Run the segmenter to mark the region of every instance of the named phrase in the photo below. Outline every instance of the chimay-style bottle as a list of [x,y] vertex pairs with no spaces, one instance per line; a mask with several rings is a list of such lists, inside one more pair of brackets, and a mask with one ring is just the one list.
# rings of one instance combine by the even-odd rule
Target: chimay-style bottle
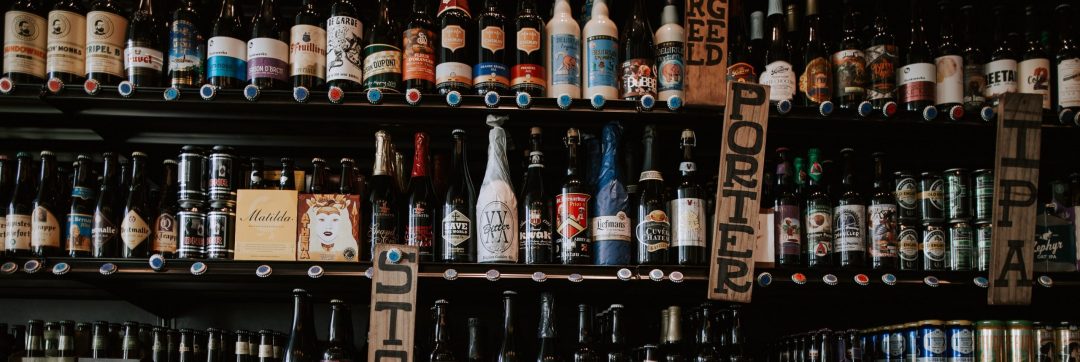
[[915,0],[911,2],[911,33],[903,67],[899,71],[899,94],[900,102],[906,112],[921,115],[924,120],[933,120],[936,115],[936,110],[931,110],[935,103],[935,96],[937,73],[931,48],[926,38],[921,1]]
[[644,10],[644,0],[634,0],[633,11],[623,27],[620,50],[621,55],[620,78],[620,98],[627,100],[637,100],[646,95],[657,97],[657,78],[655,63],[654,33]]
[[840,268],[860,268],[864,266],[866,257],[866,238],[864,233],[867,228],[865,202],[858,191],[855,176],[856,171],[854,149],[846,148],[840,151],[843,161],[842,192],[839,196],[833,216],[835,254],[834,258]]
[[91,255],[93,214],[96,203],[95,176],[92,170],[93,161],[88,155],[79,155],[76,162],[75,181],[72,191],[70,209],[67,217],[66,238],[66,245],[67,255],[71,257],[86,257]]
[[[104,165],[102,176],[102,182],[98,194],[98,202],[95,208],[91,233],[92,239],[92,253],[94,258],[116,257],[119,250],[119,217],[126,200],[121,198],[123,194],[120,189],[119,180],[119,163],[116,155],[110,152],[103,153]],[[9,225],[9,236],[11,228]]]
[[536,8],[535,0],[523,0],[518,2],[518,13],[515,22],[516,46],[515,63],[511,71],[511,91],[515,93],[527,93],[534,98],[544,96],[547,83],[545,76],[544,60],[545,38],[545,25]]
[[85,79],[94,80],[103,85],[117,85],[125,76],[124,67],[125,41],[127,33],[128,21],[127,17],[121,14],[120,9],[110,0],[95,0],[92,4],[86,17],[86,33]]
[[164,67],[164,51],[166,47],[162,42],[163,27],[160,20],[153,12],[153,6],[150,0],[140,0],[138,9],[133,12],[130,24],[127,30],[126,45],[124,49],[124,68],[127,81],[131,82],[136,87],[151,87],[160,86]]
[[132,152],[132,179],[123,213],[120,231],[120,238],[123,243],[120,256],[124,258],[147,258],[150,242],[149,238],[151,233],[150,222],[154,217],[150,201],[150,185],[145,175],[147,166],[147,155],[141,152]]
[[405,89],[415,89],[423,94],[432,93],[435,85],[435,65],[436,59],[435,48],[438,37],[434,32],[435,26],[428,8],[428,2],[424,0],[414,0],[412,5],[413,10],[402,36],[403,62],[403,69],[402,78],[405,84]]
[[401,33],[398,26],[391,13],[390,0],[379,0],[375,21],[371,22],[366,31],[363,52],[363,81],[365,89],[377,89],[384,93],[401,93],[403,88],[402,75],[402,51],[399,46],[402,42],[400,37]]
[[506,20],[504,15],[500,12],[498,0],[484,0],[484,11],[476,18],[476,26],[473,36],[478,37],[478,42],[476,64],[473,68],[473,85],[477,94],[483,95],[489,92],[495,92],[501,95],[509,95],[509,70],[506,63],[505,38],[505,32]]
[[40,174],[37,197],[33,200],[33,210],[31,224],[30,246],[32,254],[37,257],[60,256],[62,249],[60,239],[63,232],[59,220],[63,217],[62,208],[61,193],[56,174],[56,160],[54,154],[50,151],[41,151]]
[[671,219],[671,239],[676,252],[675,263],[682,265],[703,265],[707,258],[706,239],[707,217],[705,203],[707,195],[701,185],[698,177],[697,166],[693,158],[693,151],[696,146],[697,140],[694,131],[689,129],[683,129],[681,137],[680,146],[683,151],[683,159],[679,166],[680,176],[674,199],[669,202],[668,208]]
[[237,5],[234,0],[223,0],[219,16],[213,23],[207,45],[207,77],[210,84],[225,89],[240,89],[247,79],[247,48],[246,41],[247,37],[244,30],[242,7]]
[[335,0],[329,7],[329,16],[326,22],[326,82],[329,87],[336,87],[347,92],[362,89],[363,75],[362,45],[364,27],[355,6],[351,0]]
[[877,270],[895,270],[898,266],[898,239],[899,229],[896,200],[890,174],[885,168],[885,153],[877,152],[873,154],[874,160],[874,192],[867,210],[867,230],[869,238],[872,267]]
[[777,149],[776,187],[774,189],[774,217],[773,234],[776,241],[776,253],[778,265],[790,267],[801,265],[802,235],[802,228],[800,202],[794,188],[794,173],[789,149],[782,147]]
[[642,170],[638,184],[642,190],[637,206],[635,219],[636,223],[634,234],[637,240],[637,263],[643,265],[660,265],[669,263],[669,252],[671,241],[671,226],[667,211],[667,203],[662,175],[657,166],[654,142],[656,135],[655,125],[645,125],[643,136],[644,153]]
[[527,174],[524,188],[519,198],[522,206],[519,219],[520,242],[522,250],[521,254],[526,264],[549,264],[553,261],[552,228],[552,199],[545,188],[544,161],[541,149],[541,128],[533,127],[530,134],[531,144]]
[[842,19],[842,34],[836,51],[832,56],[832,74],[835,78],[834,82],[836,102],[841,109],[853,109],[866,99],[866,87],[869,76],[867,72],[867,59],[857,25],[860,13],[858,13],[853,2],[849,0],[844,2],[845,10]]
[[178,88],[191,88],[200,87],[205,81],[207,39],[205,37],[204,19],[199,13],[199,3],[195,0],[184,0],[179,8],[172,13],[169,30],[169,48],[168,71],[170,86]]
[[320,89],[325,84],[326,64],[327,32],[325,28],[325,19],[320,12],[315,0],[304,0],[295,17],[294,25],[290,28],[289,57],[292,85],[294,87],[304,87],[309,90]]
[[472,21],[467,0],[440,0],[437,16],[437,21],[440,31],[438,39],[440,45],[436,48],[437,62],[435,69],[435,82],[440,94],[446,94],[453,90],[465,95],[472,87],[472,57],[475,38],[471,38],[472,26]]
[[938,8],[941,19],[939,23],[939,40],[935,59],[936,77],[935,102],[940,111],[952,120],[958,120],[963,117],[964,77],[964,61],[961,48],[956,40],[955,31],[955,9],[948,0],[941,0]]
[[399,244],[399,216],[396,210],[399,206],[398,201],[398,188],[391,171],[391,140],[389,134],[381,130],[375,134],[376,141],[375,146],[376,151],[372,177],[370,183],[371,192],[368,199],[366,212],[370,227],[366,242],[369,248],[364,248],[371,258],[376,244],[384,243],[389,244]]
[[[819,107],[826,102],[831,102],[834,90],[833,85],[832,66],[827,44],[824,38],[821,18],[818,14],[817,0],[808,0],[806,12],[807,36],[803,56],[803,71],[799,79],[799,90],[803,105],[811,107]],[[826,113],[824,108],[819,112]]]
[[807,151],[808,163],[808,191],[806,195],[804,215],[807,266],[813,268],[832,267],[832,255],[834,250],[833,241],[834,237],[833,226],[833,211],[832,200],[828,194],[825,180],[823,176],[824,168],[819,162],[820,158],[820,151],[816,148],[812,148]]
[[262,0],[256,13],[252,19],[250,29],[250,36],[247,42],[247,82],[262,89],[284,89],[289,81],[289,46],[286,42],[287,38],[287,33],[283,31],[283,25],[273,0]]
[[405,235],[405,244],[419,247],[420,261],[433,261],[433,254],[434,228],[436,221],[436,211],[438,203],[430,175],[429,158],[429,143],[428,134],[424,132],[417,132],[414,137],[414,156],[409,185]]
[[48,14],[48,24],[56,24],[42,29],[48,31],[48,39],[46,51],[46,70],[48,79],[55,78],[66,84],[79,84],[84,80],[86,51],[86,11],[81,1],[77,0],[56,1],[52,9]]
[[163,163],[164,174],[156,207],[156,218],[153,225],[153,241],[151,245],[151,254],[159,254],[166,259],[174,257],[179,244],[178,233],[177,212],[179,211],[177,178],[178,170],[177,161],[167,158]]
[[48,36],[46,32],[51,32],[51,28],[47,28],[45,5],[39,0],[19,0],[13,2],[10,8],[4,13],[3,44],[4,49],[3,60],[3,76],[16,83],[43,83],[46,72],[46,49]]

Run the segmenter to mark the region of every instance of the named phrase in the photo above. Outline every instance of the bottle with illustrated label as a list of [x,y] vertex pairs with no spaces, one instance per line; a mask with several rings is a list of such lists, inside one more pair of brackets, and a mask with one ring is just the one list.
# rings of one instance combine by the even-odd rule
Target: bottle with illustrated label
[[179,8],[173,11],[169,25],[169,41],[168,76],[170,86],[178,88],[193,88],[200,87],[205,81],[207,41],[205,35],[204,19],[198,11],[200,4],[195,0],[184,0]]
[[873,109],[884,111],[886,116],[890,116],[895,109],[890,111],[888,107],[895,107],[897,81],[896,72],[898,57],[895,36],[889,27],[890,23],[888,16],[887,2],[875,2],[876,12],[872,26],[873,35],[865,53],[867,70],[869,74],[869,86],[867,90],[867,99],[872,103]]
[[85,65],[84,72],[86,80],[93,80],[102,85],[116,85],[125,78],[125,47],[128,24],[127,18],[112,0],[95,0],[92,4],[86,17]]
[[674,262],[680,265],[704,265],[708,257],[707,249],[707,216],[705,202],[708,197],[705,190],[701,185],[698,175],[698,169],[693,157],[693,151],[697,144],[697,139],[693,130],[683,129],[680,139],[680,146],[683,152],[683,157],[679,167],[680,174],[678,186],[675,191],[675,198],[669,202],[668,208],[671,220],[671,238],[675,254]]
[[1018,86],[1016,76],[1018,65],[1016,51],[1008,40],[1008,31],[1012,18],[1008,16],[1008,11],[1006,6],[1002,4],[994,5],[993,14],[994,23],[993,38],[993,50],[990,55],[990,59],[984,70],[987,86],[984,94],[990,104],[996,106],[1003,94],[1018,91]]
[[414,154],[407,199],[405,234],[405,244],[418,247],[420,261],[434,261],[433,254],[434,228],[436,221],[436,211],[438,203],[430,175],[430,162],[428,150],[430,142],[428,134],[424,132],[417,132],[414,136]]
[[833,215],[834,243],[835,249],[834,259],[837,266],[846,269],[852,268],[856,269],[864,267],[866,256],[866,238],[864,234],[867,229],[866,216],[866,204],[858,190],[855,175],[856,171],[854,149],[846,148],[841,151],[843,166],[841,193],[838,198]]
[[456,91],[460,94],[470,93],[472,86],[472,66],[474,62],[471,58],[475,53],[472,34],[472,20],[467,0],[444,0],[439,2],[439,7],[437,15],[437,23],[440,32],[438,36],[439,44],[436,48],[437,62],[435,69],[436,87],[440,94],[446,94],[452,91]]
[[778,265],[789,267],[800,266],[802,253],[802,236],[803,232],[801,218],[800,201],[794,189],[794,173],[790,149],[782,147],[777,149],[777,167],[775,175],[776,183],[773,189],[774,203],[773,213],[774,217],[773,233],[775,241],[776,259]]
[[569,0],[556,0],[553,6],[553,16],[546,25],[546,31],[547,39],[544,45],[545,52],[544,59],[545,79],[549,82],[545,96],[554,98],[566,94],[573,98],[581,98],[581,50],[581,29],[578,22],[573,19]]
[[375,133],[375,160],[370,185],[370,192],[366,207],[366,217],[370,226],[366,241],[368,248],[364,248],[364,252],[369,254],[367,259],[361,258],[361,260],[371,260],[375,246],[380,243],[389,244],[400,244],[399,214],[395,211],[399,208],[399,189],[392,172],[391,165],[393,155],[391,149],[392,142],[389,134],[381,130]]
[[476,232],[475,228],[476,212],[476,191],[468,165],[466,134],[464,130],[456,129],[452,132],[453,142],[453,156],[451,161],[450,182],[445,195],[441,214],[441,239],[440,246],[437,252],[439,261],[448,262],[476,262]]
[[164,172],[159,194],[159,198],[156,202],[154,223],[151,225],[153,241],[150,248],[151,254],[159,254],[164,258],[169,259],[174,257],[178,248],[178,229],[176,217],[179,210],[177,177],[178,173],[178,166],[176,160],[166,159],[162,163]]
[[530,150],[528,159],[527,176],[519,199],[521,203],[519,222],[520,243],[522,250],[521,254],[526,264],[550,264],[553,260],[553,251],[552,200],[545,187],[544,156],[541,150],[542,140],[540,127],[533,127],[530,131]]
[[567,168],[559,192],[555,197],[555,214],[557,239],[555,243],[555,247],[558,260],[564,264],[587,264],[592,262],[592,242],[589,213],[590,202],[592,198],[589,186],[584,179],[585,170],[581,166],[579,151],[581,143],[581,135],[577,128],[569,128],[563,141],[567,148]]
[[644,10],[644,0],[634,0],[633,10],[623,27],[620,49],[621,61],[619,69],[620,79],[619,95],[622,99],[636,101],[647,95],[655,98],[657,94],[656,51],[654,44],[654,33]]
[[33,202],[33,211],[31,217],[30,248],[33,255],[37,257],[60,256],[62,249],[60,241],[63,232],[59,221],[63,216],[63,207],[59,181],[56,173],[57,167],[54,154],[50,151],[42,151],[40,164],[37,195]]
[[242,7],[237,5],[235,0],[223,0],[219,15],[213,23],[207,43],[207,54],[206,77],[211,85],[224,89],[237,89],[242,87],[247,78],[247,47],[245,42],[247,38],[244,32]]
[[1067,2],[1057,6],[1054,13],[1056,21],[1056,29],[1059,36],[1057,53],[1055,59],[1056,69],[1054,73],[1056,77],[1057,107],[1059,121],[1064,124],[1073,124],[1080,125],[1080,76],[1074,76],[1080,73],[1080,48],[1075,31],[1072,6]]
[[[756,82],[757,78],[751,55],[751,43],[749,27],[745,17],[732,17],[729,30],[728,65],[725,76],[727,81],[732,82]],[[741,14],[742,3],[729,3],[729,11]]]
[[506,154],[507,135],[501,125],[507,118],[488,115],[487,124],[493,128],[489,132],[489,142],[486,172],[479,192],[476,209],[477,249],[478,263],[516,263],[519,257],[517,199],[513,191]]
[[9,78],[13,83],[43,83],[46,72],[46,45],[51,33],[46,24],[46,8],[41,0],[19,0],[13,2],[9,8],[4,12],[3,43],[3,77]]
[[803,69],[799,78],[799,94],[804,106],[819,108],[819,113],[827,114],[831,111],[831,107],[825,103],[832,101],[834,91],[832,70],[833,67],[827,42],[823,38],[822,20],[818,12],[817,0],[808,0],[806,11],[806,35],[802,60]]
[[933,120],[936,116],[936,109],[932,109],[935,103],[936,77],[937,73],[930,45],[926,38],[922,1],[914,0],[911,4],[911,34],[904,61],[898,75],[899,81],[899,96],[901,105],[906,112],[921,115],[924,120]]
[[[593,245],[594,265],[626,265],[631,263],[634,248],[632,235],[633,221],[629,213],[638,211],[629,209],[629,197],[625,186],[620,179],[621,143],[623,132],[622,126],[617,120],[606,124],[602,130],[601,139],[599,171],[594,171],[596,181],[595,194],[590,205],[591,219],[589,226]],[[595,2],[594,8],[600,6],[601,2]],[[590,162],[590,167],[597,167],[596,163]]]
[[262,89],[285,89],[289,81],[289,46],[286,42],[288,33],[284,32],[278,9],[276,7],[273,0],[262,0],[256,13],[252,19],[250,29],[250,37],[247,43],[247,79],[249,84],[254,85]]
[[961,119],[964,114],[963,106],[964,86],[964,62],[962,50],[957,42],[955,34],[955,23],[956,15],[955,8],[950,0],[943,0],[938,3],[938,11],[940,18],[948,21],[939,21],[939,36],[935,64],[937,74],[936,78],[935,103],[939,111],[944,114],[951,120],[956,121]]
[[636,214],[634,220],[636,224],[633,233],[637,242],[637,264],[644,265],[662,265],[670,263],[671,223],[667,211],[667,202],[662,175],[657,166],[657,157],[655,148],[656,130],[654,125],[650,124],[643,129],[643,166],[638,182],[641,192],[637,204]]
[[984,52],[980,44],[981,39],[978,24],[980,19],[973,5],[965,4],[960,8],[959,23],[963,62],[963,104],[965,113],[974,114],[979,114],[986,102],[985,93],[987,84],[984,69],[986,61]]
[[[86,11],[81,0],[65,0],[56,2],[52,9],[48,14],[48,24],[56,24],[48,27],[46,54],[46,72],[49,79],[55,78],[66,84],[80,84],[84,79],[85,72],[86,38]],[[5,66],[4,69],[11,69]]]
[[876,151],[873,155],[874,163],[874,192],[870,200],[870,204],[867,209],[867,229],[870,247],[871,265],[875,270],[896,270],[898,266],[898,237],[899,231],[897,201],[895,196],[890,173],[886,168],[885,161],[885,153]]
[[545,25],[536,8],[535,0],[519,0],[518,5],[518,12],[515,22],[515,36],[516,40],[515,63],[511,70],[511,90],[514,94],[524,92],[533,97],[540,97],[545,95],[547,80],[544,67],[545,31]]
[[658,80],[657,87],[659,99],[666,101],[673,97],[683,98],[684,88],[685,61],[684,56],[686,49],[686,33],[680,20],[676,0],[668,0],[662,14],[663,25],[658,29],[655,35],[656,53],[657,59],[655,63],[656,76]]
[[428,8],[428,2],[424,0],[414,0],[412,6],[412,12],[402,34],[403,48],[403,78],[406,90],[415,89],[424,94],[433,93],[435,82],[435,64],[436,60],[435,49],[438,37],[435,33],[435,25]]
[[[98,198],[94,213],[91,232],[92,246],[92,257],[97,258],[116,257],[119,250],[119,216],[126,200],[121,199],[122,193],[119,188],[119,163],[115,154],[108,152],[103,154],[104,164],[102,175],[102,181],[98,194]],[[11,229],[9,225],[9,236]]]
[[364,27],[359,17],[359,13],[351,0],[335,0],[330,4],[328,18],[326,22],[326,53],[325,58],[326,73],[325,78],[329,88],[336,87],[346,92],[362,90],[363,76],[362,44]]
[[293,88],[303,87],[309,90],[321,89],[325,84],[327,45],[327,34],[325,20],[315,0],[304,0],[294,19],[294,25],[290,28],[289,55],[290,72]]
[[141,152],[133,152],[131,156],[132,160],[132,179],[123,213],[120,228],[120,238],[122,242],[120,257],[127,258],[144,258],[148,256],[151,230],[150,223],[155,217],[151,204],[150,193],[150,184],[146,177],[147,155]]
[[809,148],[807,152],[808,174],[808,183],[803,216],[805,227],[806,259],[808,268],[828,268],[833,266],[832,259],[834,249],[833,242],[834,237],[833,230],[833,211],[832,200],[828,193],[826,180],[823,175],[824,169],[820,162],[820,151],[816,148]]
[[88,257],[91,253],[91,233],[94,209],[96,202],[95,176],[92,170],[93,162],[88,155],[78,155],[76,163],[75,180],[71,195],[71,202],[65,230],[66,239],[65,248],[69,257]]
[[384,93],[403,93],[402,68],[401,33],[398,25],[391,13],[390,0],[379,0],[376,17],[365,30],[363,54],[363,83],[365,89],[376,89]]
[[160,18],[153,13],[153,6],[150,0],[140,0],[138,8],[132,14],[127,32],[126,45],[124,49],[124,67],[126,80],[136,87],[156,87],[161,85],[162,77],[162,72],[164,68],[164,51],[166,47],[163,43],[162,33],[164,28]]
[[[341,300],[335,299],[330,301],[331,312],[327,346],[321,354],[321,361],[332,362],[343,362],[358,361],[364,358],[360,356],[354,344],[351,312],[348,304]],[[239,362],[251,362],[249,361],[236,361]]]
[[594,0],[590,18],[583,28],[583,76],[584,88],[583,97],[592,98],[598,95],[606,99],[616,99],[620,96],[619,88],[617,64],[619,60],[619,38],[618,30],[613,20],[609,17],[607,0]]
[[782,11],[781,0],[769,0],[769,14],[767,20],[769,24],[769,44],[765,54],[764,68],[760,73],[759,83],[770,86],[770,101],[780,106],[778,102],[791,102],[794,98],[797,86],[796,76],[791,63],[791,58],[785,37],[784,18]]
[[476,94],[483,95],[489,92],[495,92],[501,95],[509,95],[509,69],[506,63],[505,38],[506,17],[500,12],[498,0],[484,0],[484,9],[476,19],[476,26],[473,34],[478,40],[476,64],[473,68],[473,84]]
[[835,78],[834,84],[835,88],[835,102],[841,109],[853,109],[857,107],[866,99],[869,76],[867,72],[867,60],[862,41],[857,25],[861,14],[857,12],[854,2],[850,0],[844,2],[845,9],[842,20],[842,34],[837,45],[837,50],[832,56],[832,74]]
[[1019,93],[1036,94],[1042,95],[1042,108],[1048,113],[1051,109],[1052,102],[1051,95],[1050,64],[1049,55],[1043,42],[1043,23],[1042,9],[1035,3],[1030,3],[1024,7],[1026,23],[1025,30],[1026,46],[1023,50],[1021,60],[1018,65],[1017,83],[1018,82]]

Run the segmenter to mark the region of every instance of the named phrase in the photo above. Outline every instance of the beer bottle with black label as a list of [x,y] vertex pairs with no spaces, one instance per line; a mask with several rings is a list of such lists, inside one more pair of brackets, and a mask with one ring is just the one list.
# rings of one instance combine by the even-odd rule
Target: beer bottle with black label
[[591,229],[589,225],[592,221],[589,216],[589,202],[591,198],[589,188],[583,179],[584,171],[581,167],[578,154],[581,137],[577,129],[572,128],[567,131],[564,141],[568,151],[567,168],[559,193],[555,197],[555,205],[556,231],[558,235],[558,239],[555,244],[559,260],[564,264],[586,264],[592,262],[590,240]]
[[158,254],[167,259],[172,258],[176,253],[178,246],[178,226],[176,217],[179,210],[177,178],[178,168],[177,161],[167,158],[163,163],[164,172],[156,208],[156,218],[153,225],[151,253]]
[[644,6],[644,0],[634,0],[633,11],[622,28],[620,53],[622,57],[620,71],[620,97],[626,100],[637,100],[646,95],[657,97],[657,82],[655,68],[655,52],[653,34],[653,30],[645,13]]
[[143,152],[133,152],[131,156],[132,160],[132,179],[122,217],[120,232],[120,237],[123,243],[120,256],[124,258],[143,258],[148,256],[149,244],[151,231],[149,221],[155,219],[150,204],[150,185],[145,177],[147,157]]
[[367,215],[370,227],[366,242],[368,247],[364,249],[370,259],[376,245],[381,243],[390,244],[399,244],[399,231],[397,210],[398,206],[398,188],[391,171],[391,142],[390,135],[380,129],[375,136],[375,161],[370,186],[370,193],[367,204]]
[[693,130],[683,129],[680,144],[683,151],[683,158],[679,166],[680,176],[674,199],[670,201],[668,207],[671,219],[671,239],[676,252],[675,262],[680,265],[703,265],[707,259],[706,240],[707,217],[705,203],[707,195],[701,185],[698,177],[697,166],[693,158],[693,151],[696,146],[696,136]]
[[856,171],[854,149],[846,148],[840,151],[843,161],[842,192],[839,196],[833,215],[835,252],[838,266],[842,268],[861,268],[865,264],[866,254],[866,238],[864,234],[867,229],[865,202],[858,191],[855,176]]
[[30,246],[32,254],[37,257],[59,256],[62,250],[60,239],[62,232],[59,221],[62,214],[61,192],[56,175],[56,160],[54,154],[50,151],[42,151],[39,171],[38,190],[37,196],[33,202],[33,210],[31,222]]
[[[813,107],[819,107],[826,102],[830,102],[833,96],[832,67],[828,47],[823,35],[822,20],[818,13],[817,0],[807,0],[806,18],[807,28],[803,56],[803,71],[799,79],[799,90],[804,106]],[[819,111],[825,114],[827,110],[823,109]]]
[[1029,3],[1025,8],[1026,27],[1024,36],[1027,40],[1026,47],[1023,51],[1022,59],[1018,65],[1017,79],[1020,93],[1037,94],[1042,95],[1042,108],[1047,112],[1051,110],[1051,96],[1050,65],[1049,56],[1042,41],[1043,37],[1043,27],[1041,22],[1046,21],[1042,16],[1038,3]]
[[474,36],[478,37],[478,42],[476,64],[473,68],[473,82],[476,93],[482,95],[492,91],[500,95],[509,95],[509,70],[506,63],[505,46],[505,29],[506,21],[505,16],[500,12],[498,0],[484,0],[484,10],[477,18]]
[[870,74],[870,85],[868,89],[867,99],[871,102],[874,109],[887,111],[886,106],[896,101],[896,78],[895,69],[897,65],[898,52],[895,37],[889,27],[889,21],[887,13],[887,2],[878,2],[874,5],[877,7],[872,27],[873,34],[870,44],[865,53],[867,68]]
[[242,7],[237,5],[234,0],[223,0],[219,15],[213,24],[207,46],[207,77],[210,84],[223,89],[240,89],[247,78],[247,48],[245,42],[246,36],[243,32],[244,26],[242,22],[243,16]]
[[650,124],[645,127],[642,140],[644,148],[643,165],[638,184],[641,189],[641,194],[637,205],[634,234],[637,240],[637,263],[643,265],[660,265],[669,263],[669,252],[671,240],[671,226],[667,211],[667,202],[662,175],[657,166],[654,143],[656,136],[655,126]]
[[362,42],[364,38],[363,33],[363,24],[359,18],[358,11],[351,0],[336,0],[330,5],[329,16],[326,23],[326,80],[329,87],[336,87],[347,92],[361,89],[361,84],[363,80]]
[[819,163],[820,157],[820,151],[816,148],[812,148],[807,151],[808,165],[808,191],[806,195],[805,206],[803,217],[805,224],[807,266],[813,268],[832,267],[833,242],[833,211],[832,200],[828,194],[824,177],[823,179],[824,167]]
[[405,83],[405,89],[415,89],[423,94],[432,93],[435,82],[435,48],[437,37],[434,31],[435,26],[428,8],[428,2],[423,0],[414,0],[412,6],[413,10],[402,36],[403,52],[403,70],[402,77]]
[[876,151],[873,155],[874,163],[874,192],[867,210],[867,230],[869,237],[872,267],[877,270],[894,270],[898,268],[898,239],[899,229],[896,200],[890,174],[885,167],[885,153]]
[[414,136],[414,154],[408,193],[407,216],[407,222],[405,230],[405,243],[409,245],[418,247],[421,261],[433,261],[433,250],[434,228],[436,215],[437,199],[430,175],[429,158],[429,143],[428,134],[424,132],[417,132]]
[[1060,122],[1067,124],[1073,124],[1080,125],[1080,76],[1074,76],[1080,73],[1080,45],[1077,40],[1073,25],[1074,21],[1072,6],[1066,2],[1057,6],[1055,10],[1056,26],[1058,37],[1058,47],[1056,57],[1056,80],[1058,116]]
[[205,68],[207,43],[204,30],[203,20],[198,11],[199,5],[196,0],[184,0],[179,8],[172,13],[169,30],[169,47],[168,70],[170,86],[178,88],[189,88],[200,87],[205,81],[204,75]]
[[959,24],[960,30],[963,61],[963,104],[965,113],[978,114],[986,103],[985,92],[987,83],[984,68],[986,59],[979,42],[981,38],[978,26],[980,18],[972,4],[966,4],[960,8]]
[[778,265],[790,267],[801,265],[802,236],[803,234],[801,218],[800,202],[794,188],[794,173],[789,149],[782,147],[776,150],[778,159],[775,177],[776,185],[774,189],[774,218],[773,233],[775,241],[776,253]]
[[19,0],[13,2],[10,8],[4,13],[3,68],[3,76],[16,83],[43,83],[46,72],[46,48],[50,30],[46,26],[46,16],[45,5],[39,0]]
[[996,4],[993,9],[994,28],[993,39],[994,49],[991,53],[990,60],[986,65],[984,71],[987,83],[985,94],[991,104],[996,106],[1004,93],[1016,92],[1018,88],[1016,76],[1018,65],[1016,52],[1008,40],[1008,29],[1013,19],[1008,14],[1007,4]]
[[544,161],[541,149],[541,128],[533,127],[530,133],[531,145],[528,159],[527,176],[523,191],[519,198],[523,201],[519,218],[522,254],[526,264],[551,264],[553,257],[552,234],[552,198],[547,194],[544,181]]
[[124,69],[125,41],[127,33],[128,21],[127,17],[121,14],[120,9],[110,0],[95,0],[92,4],[86,17],[86,39],[85,78],[94,80],[103,85],[116,85],[125,77]]
[[72,191],[70,209],[67,217],[66,238],[66,245],[67,255],[71,257],[85,257],[90,256],[91,252],[93,216],[94,208],[96,203],[95,176],[92,170],[93,163],[90,157],[86,155],[79,155],[76,162],[75,181]]
[[963,116],[963,110],[962,106],[964,93],[964,81],[963,77],[964,61],[961,49],[956,40],[954,19],[956,18],[955,9],[948,0],[939,1],[939,40],[935,62],[935,66],[937,74],[936,81],[935,102],[940,112],[944,113],[952,120],[960,120]]
[[320,89],[325,84],[326,64],[327,33],[323,16],[319,11],[315,0],[304,0],[295,17],[294,25],[290,29],[290,45],[289,60],[291,72],[292,87],[304,87],[309,90]]
[[926,38],[921,1],[916,0],[911,2],[911,17],[910,21],[911,33],[903,65],[900,69],[898,77],[899,85],[900,102],[907,113],[920,114],[924,120],[932,120],[936,115],[936,110],[928,109],[934,106],[937,74],[931,48]]
[[118,223],[118,217],[122,207],[121,193],[119,189],[119,165],[116,155],[110,152],[103,153],[104,165],[102,176],[102,182],[98,194],[98,201],[94,210],[93,225],[91,232],[93,257],[98,258],[115,257],[119,250],[118,242],[119,238]]
[[278,183],[278,190],[296,190],[297,188],[295,177],[295,162],[290,158],[281,158],[281,168],[280,177]]
[[867,70],[867,60],[858,28],[859,16],[854,3],[850,0],[844,2],[845,9],[842,19],[842,34],[836,51],[832,56],[832,74],[835,78],[835,99],[839,107],[843,109],[854,109],[866,99],[866,87],[868,79]]
[[770,95],[770,101],[774,103],[784,101],[792,101],[796,93],[797,84],[796,77],[791,62],[791,55],[785,38],[784,19],[782,12],[781,0],[770,0],[768,18],[770,35],[768,48],[765,54],[765,67],[760,73],[760,84],[771,86]]
[[440,31],[438,38],[439,42],[436,52],[438,56],[435,70],[436,86],[440,94],[445,94],[451,91],[456,91],[463,95],[472,89],[472,58],[474,41],[471,37],[471,18],[467,0],[444,0],[440,2],[437,16],[437,20]]
[[469,172],[465,130],[455,129],[452,133],[454,144],[449,186],[445,195],[441,214],[441,240],[438,255],[441,262],[474,262],[476,258],[475,229],[474,231],[476,189]]
[[527,93],[534,98],[544,96],[547,83],[545,76],[544,62],[543,58],[544,52],[545,25],[536,8],[535,0],[524,0],[518,2],[518,12],[516,20],[516,41],[515,64],[511,72],[511,90],[515,93]]
[[78,84],[82,82],[85,73],[86,17],[86,11],[81,1],[75,0],[56,1],[52,9],[48,14],[48,28],[43,28],[42,32],[47,30],[46,67],[47,77],[58,79],[65,84]]
[[162,38],[162,25],[160,20],[153,12],[153,6],[150,0],[140,0],[138,9],[132,14],[130,24],[127,30],[126,46],[124,50],[124,66],[126,79],[137,87],[151,87],[160,86],[162,78],[162,73],[164,62]]
[[256,13],[252,19],[250,30],[250,37],[247,43],[247,75],[248,83],[263,89],[284,89],[289,81],[289,47],[287,43],[287,33],[283,31],[280,17],[273,0],[262,0]]
[[390,0],[379,0],[375,21],[371,22],[366,31],[363,52],[363,81],[365,89],[377,89],[384,93],[401,93],[403,88],[402,79],[402,50],[398,47],[402,42],[400,37],[401,33],[391,13]]

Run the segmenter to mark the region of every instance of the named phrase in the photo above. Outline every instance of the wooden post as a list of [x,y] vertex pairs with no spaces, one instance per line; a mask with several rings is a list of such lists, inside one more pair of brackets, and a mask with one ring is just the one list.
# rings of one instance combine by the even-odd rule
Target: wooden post
[[769,87],[757,84],[733,82],[728,85],[725,114],[723,137],[720,144],[719,187],[716,195],[717,205],[715,214],[714,241],[711,252],[708,299],[744,302],[750,301],[754,275],[754,261],[753,254],[756,236],[768,230],[758,230],[758,222],[769,108]]
[[[415,360],[414,351],[414,340],[416,305],[418,246],[378,244],[374,250],[373,265],[374,271],[371,296],[371,306],[369,328],[369,346],[366,360],[374,362],[390,361],[411,362]],[[395,252],[399,260],[395,263],[389,260]]]
[[690,105],[723,106],[725,102],[727,60],[728,0],[687,0],[685,13],[686,49],[684,85],[685,85],[685,104]]
[[994,174],[993,223],[990,280],[988,303],[992,305],[1029,305],[1031,301],[1035,226],[1041,137],[1042,100],[1039,95],[1010,93],[1004,95],[996,110],[998,119]]

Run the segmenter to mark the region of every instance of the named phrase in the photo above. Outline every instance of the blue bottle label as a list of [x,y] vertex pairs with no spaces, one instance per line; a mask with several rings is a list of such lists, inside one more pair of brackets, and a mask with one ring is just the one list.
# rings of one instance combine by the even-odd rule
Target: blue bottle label
[[592,87],[599,86],[604,86],[617,87],[618,48],[617,39],[611,36],[601,35],[589,37],[587,41],[588,50],[586,55],[588,78],[588,86]]
[[217,36],[219,37],[212,37],[208,42],[208,78],[223,77],[245,80],[247,79],[247,51],[245,42],[231,37]]
[[580,58],[581,46],[579,37],[571,34],[553,34],[550,39],[551,47],[551,70],[551,85],[558,85],[565,84],[576,85],[580,85],[581,81],[580,76]]
[[676,41],[657,43],[657,60],[656,64],[658,72],[658,87],[660,92],[667,91],[679,91],[683,90],[684,59],[683,55],[684,51],[684,43]]

